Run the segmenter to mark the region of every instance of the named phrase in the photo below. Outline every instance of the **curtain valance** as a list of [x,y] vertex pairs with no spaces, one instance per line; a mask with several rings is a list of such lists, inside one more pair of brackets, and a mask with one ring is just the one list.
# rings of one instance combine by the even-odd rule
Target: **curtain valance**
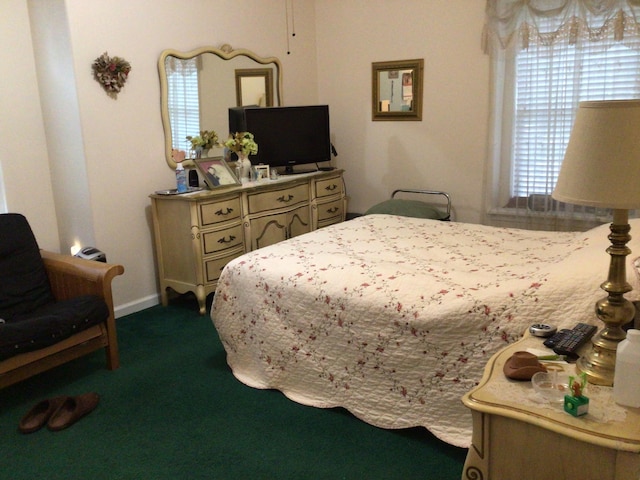
[[488,53],[493,49],[526,49],[531,44],[539,44],[550,45],[557,42],[566,41],[573,43],[585,40],[592,41],[607,40],[624,41],[625,36],[637,36],[640,31],[640,0],[486,0],[486,20],[483,33],[483,50]]
[[174,56],[168,55],[165,60],[165,67],[168,74],[172,74],[189,75],[195,73],[196,69],[200,70],[202,67],[202,61],[200,56],[193,59],[182,59]]

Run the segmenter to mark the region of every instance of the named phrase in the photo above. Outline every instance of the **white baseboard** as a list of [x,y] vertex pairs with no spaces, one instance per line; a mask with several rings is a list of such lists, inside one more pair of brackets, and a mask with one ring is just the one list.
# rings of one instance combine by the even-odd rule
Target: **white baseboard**
[[160,300],[159,295],[155,294],[156,295],[151,295],[126,304],[114,306],[114,312],[115,318],[119,318],[154,306],[159,304]]

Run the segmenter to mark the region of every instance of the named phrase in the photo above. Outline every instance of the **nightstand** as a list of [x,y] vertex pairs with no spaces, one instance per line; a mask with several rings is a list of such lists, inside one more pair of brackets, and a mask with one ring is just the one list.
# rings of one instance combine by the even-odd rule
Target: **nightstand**
[[[463,472],[462,479],[487,480],[565,479],[622,480],[640,478],[640,409],[622,407],[613,401],[613,388],[589,385],[584,393],[590,400],[589,414],[581,417],[574,417],[564,412],[562,403],[552,404],[538,398],[530,382],[520,382],[507,379],[503,373],[504,362],[515,352],[531,348],[544,349],[542,339],[526,334],[524,338],[494,355],[487,365],[480,384],[463,397],[463,403],[472,410],[473,435]],[[573,365],[565,366],[570,373],[575,373]]]

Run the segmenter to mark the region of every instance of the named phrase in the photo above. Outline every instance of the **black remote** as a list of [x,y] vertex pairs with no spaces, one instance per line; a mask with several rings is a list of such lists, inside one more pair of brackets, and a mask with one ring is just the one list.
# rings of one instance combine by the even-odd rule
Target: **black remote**
[[561,338],[551,347],[557,355],[563,355],[571,357],[577,357],[577,350],[593,336],[597,330],[596,326],[583,323],[578,323],[573,329],[565,331]]
[[567,333],[571,331],[570,329],[562,329],[560,330],[559,330],[554,334],[543,342],[543,345],[549,348],[553,349],[564,337]]

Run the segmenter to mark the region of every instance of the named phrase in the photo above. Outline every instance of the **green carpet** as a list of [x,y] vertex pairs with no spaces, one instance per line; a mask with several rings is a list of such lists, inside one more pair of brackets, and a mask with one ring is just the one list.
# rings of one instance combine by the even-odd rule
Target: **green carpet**
[[[187,296],[176,300],[167,308],[159,306],[118,319],[121,366],[116,372],[104,369],[104,355],[101,351],[0,391],[0,479],[173,479],[460,479],[466,450],[442,443],[422,428],[394,431],[378,429],[355,418],[342,409],[319,409],[295,404],[279,392],[252,389],[236,381],[226,364],[224,351],[209,317],[198,315],[195,300]],[[90,391],[99,392],[102,401],[96,410],[67,430],[52,432],[46,429],[27,435],[18,432],[17,426],[22,416],[39,400],[62,394],[77,395]]]

